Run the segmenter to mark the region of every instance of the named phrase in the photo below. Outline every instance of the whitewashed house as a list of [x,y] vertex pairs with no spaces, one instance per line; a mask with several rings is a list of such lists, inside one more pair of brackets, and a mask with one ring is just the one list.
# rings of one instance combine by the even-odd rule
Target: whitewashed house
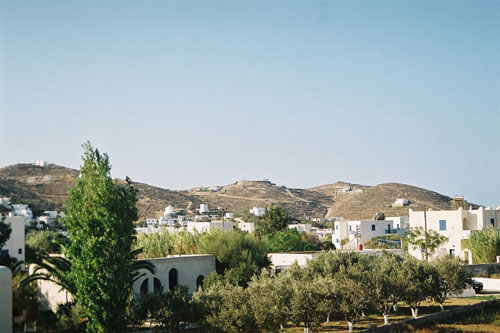
[[174,219],[170,217],[167,217],[163,216],[158,219],[158,225],[162,226],[171,227],[175,227],[176,225],[176,223]]
[[255,228],[255,224],[252,222],[239,222],[237,225],[239,229],[245,232],[251,233],[254,232]]
[[217,229],[227,231],[232,231],[233,229],[233,222],[229,221],[223,221],[225,222],[220,221],[204,222],[196,222],[188,221],[187,224],[186,230],[191,233],[200,232],[198,233],[208,232],[212,230]]
[[312,230],[312,225],[310,224],[290,224],[286,227],[288,227],[288,229],[294,229],[300,232],[311,232]]
[[399,207],[408,206],[409,204],[409,200],[405,198],[398,198],[394,201],[393,206],[395,207]]
[[251,214],[258,217],[262,217],[265,213],[266,209],[261,207],[253,207],[253,208],[249,210],[250,214]]
[[[388,219],[383,220],[375,220],[335,221],[334,223],[334,227],[332,235],[332,242],[337,249],[343,248],[346,249],[356,249],[361,245],[375,237],[394,234],[404,235],[408,229],[405,229],[402,225],[401,219],[392,220]],[[342,248],[341,243],[344,238],[347,242]]]
[[[472,256],[469,250],[462,247],[462,240],[467,239],[475,231],[490,227],[499,228],[500,216],[500,207],[493,209],[489,207],[485,208],[481,207],[475,210],[471,209],[466,210],[460,207],[456,210],[445,210],[435,211],[430,209],[425,212],[425,218],[427,222],[427,230],[433,230],[448,238],[430,257],[440,257],[446,255],[456,256],[467,262],[472,263]],[[410,208],[409,213],[409,222],[410,228],[424,227],[425,222],[424,217],[424,211],[414,211]],[[414,249],[409,246],[409,253],[419,259],[423,258],[424,252],[420,249]]]
[[175,214],[175,210],[174,210],[173,206],[169,205],[165,208],[163,215],[164,217],[173,216],[171,215]]
[[198,210],[200,214],[206,214],[210,212],[208,206],[208,204],[200,204],[200,208]]
[[157,222],[157,221],[158,220],[154,219],[148,218],[150,219],[146,219],[146,224],[148,227],[152,226],[156,226]]

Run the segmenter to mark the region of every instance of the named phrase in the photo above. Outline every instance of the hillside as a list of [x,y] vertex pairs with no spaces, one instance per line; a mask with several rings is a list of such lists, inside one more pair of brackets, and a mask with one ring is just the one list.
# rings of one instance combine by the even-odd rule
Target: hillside
[[[220,207],[233,212],[239,212],[255,206],[264,207],[273,204],[281,204],[289,214],[296,218],[301,218],[305,216],[318,217],[342,216],[347,219],[369,219],[377,212],[385,212],[387,216],[399,216],[408,214],[408,208],[422,209],[426,206],[435,209],[450,209],[450,197],[432,191],[404,184],[390,183],[369,186],[339,182],[307,189],[294,189],[276,185],[267,181],[239,181],[232,184],[211,189],[197,189],[177,191],[164,189],[141,183],[134,183],[138,191],[138,207],[140,217],[159,217],[166,205],[172,205],[177,210],[184,210],[188,213],[194,213],[201,203],[208,203],[211,208]],[[52,164],[43,168],[30,164],[17,164],[0,169],[0,196],[10,196],[13,202],[28,203],[36,214],[44,210],[62,210],[68,196],[67,191],[75,182],[79,171]],[[411,204],[406,207],[391,207],[396,198],[407,198]]]

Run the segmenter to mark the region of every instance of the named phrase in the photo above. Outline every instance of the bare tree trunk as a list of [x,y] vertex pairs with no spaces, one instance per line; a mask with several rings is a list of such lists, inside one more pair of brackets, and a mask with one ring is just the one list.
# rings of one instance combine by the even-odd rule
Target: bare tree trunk
[[353,333],[353,328],[354,326],[352,322],[348,322],[349,332],[349,333]]
[[388,313],[384,313],[383,315],[384,319],[384,325],[388,325],[389,322]]
[[412,315],[413,319],[417,319],[418,313],[418,308],[415,308],[411,307]]
[[444,307],[442,303],[438,304],[440,305],[441,311],[445,311]]
[[398,302],[397,302],[393,304],[393,309],[395,312],[398,311]]

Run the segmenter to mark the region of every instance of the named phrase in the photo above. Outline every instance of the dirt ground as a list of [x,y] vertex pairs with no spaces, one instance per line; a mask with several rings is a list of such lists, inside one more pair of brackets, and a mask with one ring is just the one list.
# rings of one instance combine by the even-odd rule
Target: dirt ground
[[[495,318],[498,319],[498,324],[500,325],[500,306],[492,311],[486,311],[482,314],[475,314],[457,319],[453,319],[453,322],[447,322],[415,331],[421,333],[440,332],[500,332],[500,327],[493,324]],[[444,304],[446,310],[461,306],[475,304],[485,300],[497,298],[497,296],[478,296],[480,297],[460,298],[456,298],[448,299]],[[322,325],[314,330],[316,332],[346,332],[348,328],[347,322],[340,318],[330,318],[330,323]],[[354,325],[354,331],[359,331],[367,328],[372,324],[379,326],[383,325],[383,316],[372,315],[361,318],[359,322]],[[403,304],[400,304],[397,312],[392,312],[389,316],[389,323],[403,320],[411,318],[411,312],[409,307]],[[440,310],[439,304],[432,302],[425,302],[419,309],[418,317],[428,314],[439,312]],[[294,333],[303,332],[303,328],[299,327],[287,327],[284,332]]]

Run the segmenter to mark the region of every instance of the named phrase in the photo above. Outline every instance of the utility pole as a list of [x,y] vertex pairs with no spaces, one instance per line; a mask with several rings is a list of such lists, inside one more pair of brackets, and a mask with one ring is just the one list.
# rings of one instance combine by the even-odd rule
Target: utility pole
[[428,261],[428,247],[427,230],[427,224],[426,215],[427,207],[425,204],[424,215],[424,230],[425,248],[425,256],[427,263]]

